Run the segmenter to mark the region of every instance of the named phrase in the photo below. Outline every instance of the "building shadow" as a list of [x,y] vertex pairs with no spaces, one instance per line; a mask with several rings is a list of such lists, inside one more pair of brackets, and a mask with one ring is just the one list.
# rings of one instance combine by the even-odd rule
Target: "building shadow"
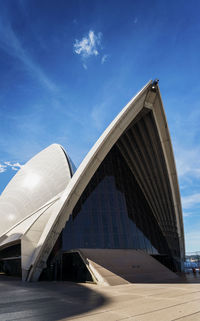
[[20,279],[6,276],[0,274],[0,289],[1,293],[0,300],[0,320],[15,320],[54,321],[66,318],[72,318],[82,314],[91,314],[96,312],[93,312],[109,303],[109,299],[107,297],[100,294],[96,291],[97,287],[95,284],[89,286],[86,284],[79,284],[71,282],[51,282],[23,283]]

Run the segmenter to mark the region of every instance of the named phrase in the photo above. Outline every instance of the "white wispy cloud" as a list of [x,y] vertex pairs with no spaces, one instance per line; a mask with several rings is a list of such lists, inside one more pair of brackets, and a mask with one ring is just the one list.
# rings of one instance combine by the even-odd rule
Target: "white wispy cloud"
[[107,126],[109,121],[108,118],[108,114],[107,112],[112,104],[113,100],[112,101],[112,97],[107,97],[101,101],[96,105],[94,105],[91,111],[90,116],[92,124],[92,126],[98,130],[99,131],[106,127],[106,124]]
[[0,164],[0,173],[6,172],[5,171],[9,168],[10,168],[15,171],[16,171],[23,167],[23,165],[18,162],[13,162],[13,163],[9,161],[5,161],[5,162],[2,163],[4,164]]
[[200,147],[196,146],[195,148],[189,149],[183,148],[179,146],[175,146],[176,165],[177,165],[178,174],[180,178],[188,177],[190,176],[191,177],[200,178],[200,156],[199,158],[200,152]]
[[19,37],[17,35],[13,29],[8,17],[6,16],[7,17],[0,16],[0,48],[9,55],[17,59],[21,62],[32,77],[36,77],[39,82],[50,91],[57,91],[57,87],[47,76],[38,64],[36,64],[29,53],[24,47],[21,42]]
[[200,132],[199,127],[200,116],[199,103],[198,101],[193,104],[192,110],[188,110],[188,106],[186,106],[193,98],[192,93],[190,98],[187,102],[176,100],[171,102],[171,104],[176,106],[176,104],[183,105],[183,109],[187,108],[187,117],[184,112],[182,113],[177,113],[173,107],[172,124],[172,132],[175,136],[173,140],[176,163],[182,198],[183,215],[186,221],[187,219],[186,227],[192,220],[197,223],[199,219],[198,213],[200,209],[200,151],[199,136]]
[[11,166],[12,170],[16,171],[20,168],[17,168],[13,166],[12,167]]
[[10,162],[11,161],[8,161],[4,162],[4,163],[6,167],[8,166],[12,166]]
[[193,212],[191,212],[183,211],[183,217],[188,217],[193,215]]
[[0,165],[0,173],[2,173],[6,171],[6,167],[8,166],[1,164]]
[[90,116],[91,116],[93,126],[98,130],[100,130],[103,126],[105,119],[105,113],[103,112],[105,108],[105,104],[103,103],[97,106],[94,106],[93,108]]
[[77,40],[76,38],[74,45],[74,52],[79,55],[80,55],[85,58],[92,56],[95,56],[99,55],[99,50],[101,49],[101,45],[102,33],[100,32],[96,34],[95,34],[93,30],[90,30],[88,34],[88,36],[84,37],[80,40]]
[[11,164],[11,169],[15,171],[16,171],[23,167],[23,165],[18,162],[16,163]]
[[110,55],[104,54],[101,59],[101,63],[103,64],[108,60],[109,56]]
[[103,49],[102,44],[102,40],[103,34],[100,32],[96,33],[92,30],[90,30],[87,36],[85,36],[80,40],[76,39],[73,45],[74,47],[74,53],[80,55],[82,59],[83,63],[83,67],[86,71],[88,69],[87,67],[86,60],[90,57],[94,56],[98,56],[101,62],[101,64],[104,64],[107,60],[109,56],[109,55],[101,53]]
[[197,194],[193,194],[188,196],[183,196],[182,199],[182,205],[184,209],[189,209],[194,207],[195,206],[200,205],[200,193],[195,193]]

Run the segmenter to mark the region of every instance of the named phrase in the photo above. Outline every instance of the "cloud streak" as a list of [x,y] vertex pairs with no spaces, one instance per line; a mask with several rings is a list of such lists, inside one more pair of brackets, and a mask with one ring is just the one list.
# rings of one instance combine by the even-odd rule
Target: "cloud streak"
[[184,209],[189,209],[195,206],[200,205],[200,193],[195,193],[197,194],[194,194],[187,196],[182,197],[182,205]]
[[191,177],[200,178],[200,157],[199,159],[200,152],[200,148],[198,147],[196,147],[192,149],[185,149],[178,147],[174,150],[176,150],[176,161],[179,177],[182,178],[190,176]]
[[9,161],[5,161],[5,162],[2,163],[4,164],[0,164],[0,173],[2,173],[6,171],[7,171],[8,168],[10,168],[15,171],[16,171],[23,167],[23,165],[18,162],[15,162],[13,163]]
[[6,167],[8,167],[4,164],[5,165],[1,164],[0,165],[0,173],[2,173],[6,171]]
[[0,48],[9,55],[19,60],[25,67],[29,73],[33,76],[37,78],[42,85],[46,88],[51,91],[57,91],[57,86],[49,79],[38,65],[34,62],[32,58],[28,52],[23,46],[19,38],[13,29],[9,21],[8,17],[3,18],[1,15],[0,20]]
[[194,214],[191,212],[189,212],[183,211],[183,217],[188,217],[192,215]]
[[104,54],[101,60],[101,64],[104,64],[108,59],[109,55],[105,54]]

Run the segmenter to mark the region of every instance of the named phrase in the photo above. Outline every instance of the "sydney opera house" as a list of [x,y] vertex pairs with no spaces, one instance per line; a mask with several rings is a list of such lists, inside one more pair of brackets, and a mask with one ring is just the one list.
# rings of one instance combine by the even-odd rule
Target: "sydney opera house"
[[182,271],[185,251],[184,246],[184,236],[181,203],[176,169],[170,137],[159,88],[157,82],[150,81],[121,111],[100,137],[76,170],[63,147],[57,144],[51,145],[36,155],[21,168],[9,183],[0,197],[0,271],[10,275],[20,275],[23,281],[58,280],[89,281],[108,285],[142,281],[162,280],[177,277],[176,272]]

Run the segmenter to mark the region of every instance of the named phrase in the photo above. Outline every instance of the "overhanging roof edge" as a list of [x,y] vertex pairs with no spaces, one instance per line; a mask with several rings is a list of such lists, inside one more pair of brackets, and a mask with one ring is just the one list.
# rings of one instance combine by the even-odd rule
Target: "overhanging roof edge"
[[181,200],[179,187],[177,170],[175,160],[172,143],[170,134],[168,126],[166,114],[164,108],[162,99],[159,86],[158,87],[158,97],[160,101],[161,108],[159,110],[163,118],[163,122],[165,123],[165,133],[167,136],[167,140],[163,140],[158,119],[158,115],[155,115],[156,112],[155,107],[153,110],[154,116],[162,145],[166,163],[167,167],[170,184],[173,198],[175,214],[177,219],[179,235],[180,238],[183,243],[183,252],[185,252],[184,230],[183,219]]

